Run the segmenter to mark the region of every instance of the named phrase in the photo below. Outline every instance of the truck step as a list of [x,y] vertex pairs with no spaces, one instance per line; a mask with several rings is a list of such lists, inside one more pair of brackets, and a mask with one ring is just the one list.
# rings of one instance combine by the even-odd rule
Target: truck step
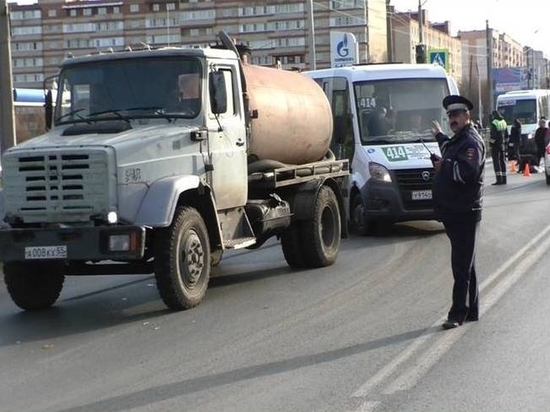
[[225,248],[230,249],[239,249],[248,247],[256,243],[256,238],[254,237],[244,237],[240,238],[232,239],[228,240],[224,240],[224,244]]

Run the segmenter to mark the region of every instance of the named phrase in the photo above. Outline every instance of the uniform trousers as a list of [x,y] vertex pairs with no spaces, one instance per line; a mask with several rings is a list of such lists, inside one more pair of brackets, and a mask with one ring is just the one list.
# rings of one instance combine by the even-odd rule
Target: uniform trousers
[[491,148],[491,152],[493,164],[494,169],[496,177],[496,183],[506,183],[506,168],[505,155],[504,151],[501,147],[497,145],[493,145]]
[[478,215],[472,214],[460,219],[454,219],[443,221],[447,236],[449,237],[451,245],[451,262],[454,281],[452,297],[452,305],[448,315],[449,320],[464,322],[467,318],[471,320],[477,320],[479,313],[479,306],[478,297],[479,293],[475,267],[475,251],[476,237],[479,226]]

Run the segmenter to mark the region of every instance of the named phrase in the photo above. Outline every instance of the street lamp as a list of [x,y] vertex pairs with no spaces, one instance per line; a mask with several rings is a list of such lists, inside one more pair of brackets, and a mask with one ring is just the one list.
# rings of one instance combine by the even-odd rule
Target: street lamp
[[426,46],[423,41],[423,28],[424,24],[423,19],[422,6],[429,0],[418,0],[418,20],[419,28],[418,26],[419,34],[419,42],[415,49],[415,57],[416,63],[426,63]]
[[[535,76],[539,71],[538,67],[535,67],[535,51],[532,46],[524,46],[523,50],[525,55],[526,60],[527,72],[527,89],[534,89],[538,87],[535,83],[539,76]],[[534,36],[541,30],[537,29],[533,33]]]
[[0,142],[0,146],[2,153],[9,148],[16,144],[16,129],[13,100],[12,60],[11,55],[11,36],[9,26],[9,7],[6,0],[0,0],[0,43],[3,47],[0,47],[0,74],[2,78],[2,82],[0,85]]
[[314,19],[313,0],[309,0],[308,5],[309,11],[308,9],[309,17],[309,45],[310,53],[309,52],[310,63],[309,61],[310,70],[316,70],[316,53],[315,49],[316,47],[315,36]]
[[527,89],[536,89],[536,83],[538,76],[536,76],[537,69],[535,66],[535,58],[534,54],[535,50],[530,46],[524,46],[523,51],[525,59],[527,84]]

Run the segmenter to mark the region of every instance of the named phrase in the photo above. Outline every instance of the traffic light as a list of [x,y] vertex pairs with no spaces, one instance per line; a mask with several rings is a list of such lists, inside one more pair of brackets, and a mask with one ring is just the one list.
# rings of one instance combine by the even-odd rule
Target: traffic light
[[419,44],[415,46],[415,51],[416,63],[426,63],[426,45],[422,44]]

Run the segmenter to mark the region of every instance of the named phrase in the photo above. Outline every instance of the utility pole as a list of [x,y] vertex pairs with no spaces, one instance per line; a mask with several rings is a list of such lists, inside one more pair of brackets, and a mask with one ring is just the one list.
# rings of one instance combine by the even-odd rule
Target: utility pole
[[490,21],[486,20],[486,36],[487,58],[487,72],[488,92],[489,112],[494,109],[494,101],[493,80],[492,76],[493,60],[493,44],[492,31],[489,27],[489,22]]
[[476,70],[477,84],[478,104],[478,120],[483,123],[483,118],[484,114],[482,97],[481,90],[481,85],[479,69],[477,57],[476,55]]
[[315,34],[314,19],[313,0],[309,0],[308,4],[309,24],[309,43],[308,47],[309,49],[309,66],[310,70],[316,70],[316,54],[315,47],[316,49]]
[[169,47],[170,45],[170,20],[169,5],[167,4],[165,4],[166,10],[166,18],[167,36],[167,43]]
[[549,61],[550,60],[546,59],[545,66],[545,72],[546,88],[549,88],[550,90],[550,80],[549,65]]
[[419,42],[415,48],[415,57],[416,63],[426,63],[426,47],[423,41],[423,25],[424,27],[423,21],[422,4],[422,0],[418,0],[418,21],[419,25],[418,29],[419,33]]
[[419,0],[418,3],[418,13],[419,33],[419,44],[422,45],[423,43],[423,22],[422,5],[421,0]]
[[[528,54],[527,55],[527,63],[529,67],[529,77],[527,78],[528,82],[528,87],[526,88],[531,89],[531,90],[535,88],[535,56],[533,53],[533,48],[529,46],[529,50],[527,50]],[[529,53],[531,56],[531,61],[529,64]]]
[[393,57],[393,29],[392,20],[394,9],[394,7],[390,4],[391,0],[386,0],[386,4],[387,26],[387,62],[393,62],[394,58]]
[[370,62],[370,53],[371,49],[370,45],[371,43],[370,38],[369,17],[370,19],[368,8],[368,1],[370,0],[364,0],[363,3],[363,19],[365,27],[365,31],[366,47],[365,53],[366,53],[364,61],[367,63]]
[[15,145],[16,141],[15,120],[13,98],[13,89],[11,59],[10,28],[9,21],[9,9],[6,0],[0,0],[0,80],[0,110],[0,123],[1,127],[0,131],[1,153]]

